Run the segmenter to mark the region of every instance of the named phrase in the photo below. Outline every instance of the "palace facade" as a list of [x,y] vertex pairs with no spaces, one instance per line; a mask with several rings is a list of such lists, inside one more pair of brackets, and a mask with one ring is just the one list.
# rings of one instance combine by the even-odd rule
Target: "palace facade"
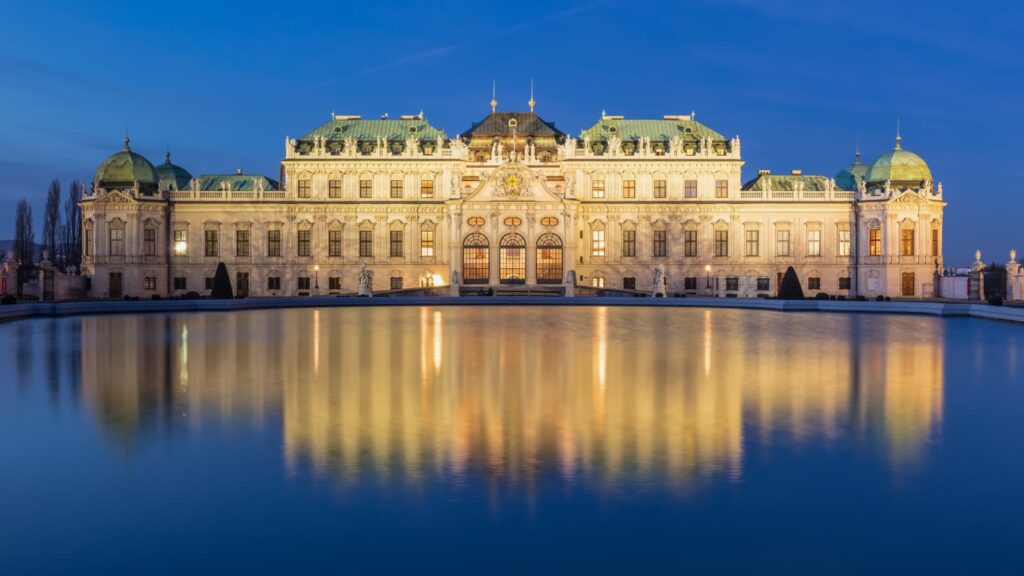
[[651,291],[657,267],[665,273],[668,293],[748,297],[775,295],[783,272],[793,265],[807,294],[931,297],[935,273],[942,265],[942,185],[934,185],[928,164],[896,141],[895,147],[868,165],[858,159],[832,177],[799,173],[773,174],[765,170],[743,183],[740,137],[727,138],[689,115],[668,115],[656,120],[605,115],[573,138],[536,114],[531,99],[529,112],[499,112],[493,100],[491,113],[456,137],[449,137],[420,115],[373,119],[341,114],[300,138],[286,138],[279,179],[241,173],[194,176],[167,159],[155,166],[128,146],[103,161],[83,202],[84,273],[91,278],[90,296],[105,298],[208,294],[218,262],[226,263],[237,296],[340,294],[357,292],[362,267],[373,273],[373,291],[444,285],[457,279],[463,290],[528,288],[558,292],[574,274],[577,286]]

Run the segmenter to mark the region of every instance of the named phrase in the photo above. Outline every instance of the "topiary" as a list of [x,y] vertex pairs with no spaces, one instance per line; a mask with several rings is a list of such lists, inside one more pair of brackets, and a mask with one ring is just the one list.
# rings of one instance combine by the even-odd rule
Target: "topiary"
[[877,297],[876,295],[875,301],[880,302],[885,301],[885,297],[882,295],[878,295]]
[[191,300],[195,300],[200,298],[200,296],[198,292],[192,291],[190,291],[183,295],[182,299]]
[[1003,302],[1003,297],[996,295],[992,295],[988,300],[988,304],[996,306],[1002,306]]
[[226,266],[223,262],[220,262],[217,267],[213,281],[213,284],[210,295],[210,299],[233,299],[233,293],[230,280]]
[[794,268],[791,265],[786,271],[781,282],[778,295],[779,299],[788,300],[799,300],[804,299],[803,290]]
[[818,292],[814,297],[814,299],[819,300],[829,300],[829,295],[826,293],[822,292]]
[[7,294],[0,297],[0,305],[12,305],[17,303],[17,299],[14,295]]
[[855,298],[856,301],[867,301],[867,300],[866,296],[862,295],[857,295]]

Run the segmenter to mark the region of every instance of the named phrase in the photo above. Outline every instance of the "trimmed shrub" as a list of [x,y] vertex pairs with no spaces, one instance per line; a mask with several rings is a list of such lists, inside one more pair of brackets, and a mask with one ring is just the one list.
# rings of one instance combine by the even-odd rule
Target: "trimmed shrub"
[[155,300],[154,301],[158,300],[162,300],[162,297],[158,294],[154,294],[152,295],[151,296],[151,300]]
[[221,261],[217,267],[213,281],[213,284],[210,295],[210,299],[233,299],[233,293],[232,288],[226,265]]
[[993,295],[988,300],[988,304],[996,306],[1002,306],[1003,302],[1003,298],[997,295]]
[[867,300],[866,296],[862,295],[857,295],[855,298],[856,301],[867,301]]
[[779,299],[788,300],[800,300],[804,298],[802,287],[794,268],[791,266],[786,270],[779,288]]
[[885,297],[882,295],[878,295],[877,297],[876,295],[875,301],[880,302],[885,301]]
[[890,302],[891,301],[891,297],[887,296],[886,296],[884,300],[887,302]]
[[814,299],[819,300],[829,300],[829,295],[826,293],[822,292],[818,292],[814,297]]
[[14,295],[7,294],[0,297],[0,305],[11,305],[17,303],[17,299]]
[[190,291],[183,295],[182,299],[189,300],[193,300],[200,299],[200,294],[194,291]]

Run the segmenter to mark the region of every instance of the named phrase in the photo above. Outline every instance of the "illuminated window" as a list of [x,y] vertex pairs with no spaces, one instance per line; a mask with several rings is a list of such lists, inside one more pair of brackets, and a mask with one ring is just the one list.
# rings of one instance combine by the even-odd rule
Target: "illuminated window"
[[267,235],[267,257],[281,257],[281,230],[268,230]]
[[149,291],[154,291],[156,288],[156,278],[152,276],[148,276],[144,278],[144,290]]
[[591,280],[591,286],[597,288],[601,288],[605,287],[605,279],[602,277],[594,276]]
[[520,226],[522,223],[522,219],[514,216],[504,218],[503,222],[506,226],[513,227]]
[[430,229],[423,229],[420,234],[421,257],[434,257],[434,230]]
[[549,283],[556,284],[562,282],[562,241],[558,236],[552,233],[545,233],[537,241],[536,252],[536,277],[538,283]]
[[659,199],[663,199],[667,197],[667,181],[663,179],[654,180],[653,194],[654,198]]
[[881,256],[881,229],[877,227],[869,228],[869,256]]
[[390,197],[394,199],[399,199],[403,197],[403,184],[402,180],[394,179],[390,181]]
[[433,198],[434,194],[434,180],[421,180],[421,198]]
[[622,240],[622,253],[623,257],[636,257],[636,232],[633,230],[624,230]]
[[542,218],[540,222],[544,226],[548,227],[552,227],[558,225],[559,221],[556,217],[547,216]]
[[900,244],[901,248],[900,249],[902,256],[914,256],[914,230],[911,228],[901,229]]
[[636,184],[635,180],[623,180],[623,198],[628,199],[634,199],[636,196]]
[[174,253],[178,256],[183,256],[187,255],[188,249],[187,234],[187,230],[182,229],[174,230]]
[[850,256],[851,250],[851,231],[848,229],[840,229],[838,232],[838,250],[839,256]]
[[477,227],[482,227],[485,223],[485,219],[481,217],[477,216],[472,217],[468,218],[467,222],[469,226]]
[[602,180],[592,180],[592,198],[605,198],[605,182],[602,178]]
[[598,256],[602,257],[605,256],[606,247],[605,240],[605,230],[592,230],[592,256]]
[[463,245],[463,281],[467,284],[486,284],[489,280],[489,241],[483,234],[473,233],[466,236]]
[[807,230],[807,257],[817,257],[821,256],[821,230]]

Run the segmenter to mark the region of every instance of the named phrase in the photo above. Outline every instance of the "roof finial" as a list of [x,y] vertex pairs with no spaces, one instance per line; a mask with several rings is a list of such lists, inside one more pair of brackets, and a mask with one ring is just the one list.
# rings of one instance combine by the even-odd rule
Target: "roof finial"
[[169,148],[170,147],[167,147],[165,155],[165,163],[169,165],[170,163],[171,165],[171,154]]
[[492,109],[492,113],[496,112],[496,108],[498,103],[496,99],[496,82],[492,79],[492,98],[490,104]]
[[126,128],[123,142],[124,144],[124,148],[125,152],[130,150],[129,145],[130,139],[129,137],[127,128]]
[[536,104],[534,97],[534,82],[531,78],[530,99],[528,102],[531,112],[533,112]]
[[895,144],[895,150],[902,150],[901,138],[900,131],[900,120],[898,116],[897,119],[896,135]]
[[857,165],[861,164],[861,154],[859,146],[859,134],[856,138],[855,162],[854,164]]

